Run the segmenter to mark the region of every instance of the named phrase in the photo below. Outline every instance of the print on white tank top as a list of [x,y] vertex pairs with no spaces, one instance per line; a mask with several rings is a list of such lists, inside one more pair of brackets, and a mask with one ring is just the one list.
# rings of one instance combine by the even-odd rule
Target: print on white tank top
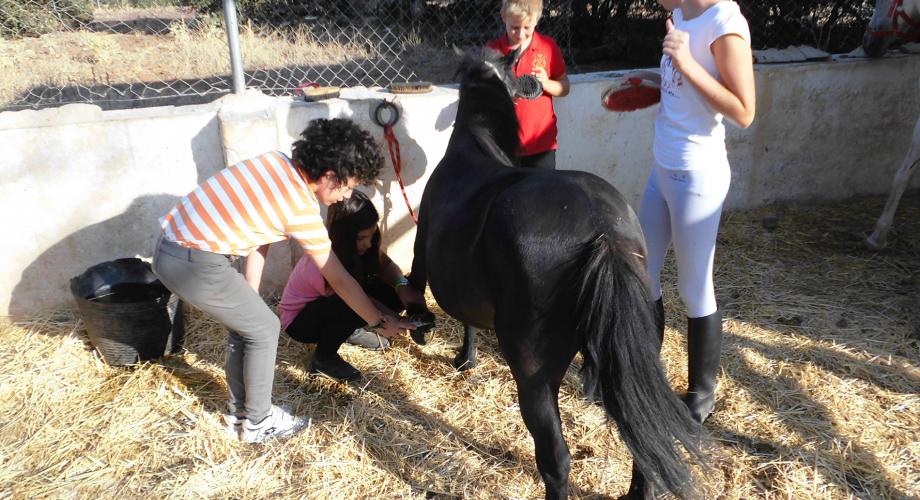
[[[653,151],[655,160],[666,169],[691,170],[701,168],[725,158],[725,131],[722,114],[713,111],[694,87],[683,80],[683,75],[674,67],[669,56],[663,55],[661,61],[661,103],[656,118]],[[720,37],[730,34],[739,35],[750,44],[750,30],[736,2],[725,0],[715,4],[695,18],[684,21],[681,9],[674,9],[672,17],[675,28],[689,33],[690,51],[696,61],[715,78],[719,78],[716,64],[711,48],[712,43]]]

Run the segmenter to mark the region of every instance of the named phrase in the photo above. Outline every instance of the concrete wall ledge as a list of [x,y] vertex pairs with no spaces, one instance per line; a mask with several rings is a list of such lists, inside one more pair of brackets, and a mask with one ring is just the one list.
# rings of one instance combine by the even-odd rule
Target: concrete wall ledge
[[0,113],[0,130],[53,127],[94,122],[164,118],[191,114],[210,113],[215,113],[221,108],[221,103],[216,101],[211,103],[185,106],[169,106],[103,111],[99,106],[92,104],[78,103],[68,104],[60,107],[37,110],[24,110]]

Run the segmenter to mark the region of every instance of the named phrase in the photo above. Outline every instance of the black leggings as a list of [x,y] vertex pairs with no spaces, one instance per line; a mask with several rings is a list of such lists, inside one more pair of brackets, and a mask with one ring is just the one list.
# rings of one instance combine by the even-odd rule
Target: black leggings
[[[290,337],[300,342],[317,344],[317,351],[326,354],[334,354],[344,341],[358,328],[367,324],[339,296],[333,295],[319,298],[306,304],[285,330]],[[394,289],[374,277],[363,287],[366,294],[382,303],[395,312],[400,313],[404,308]]]

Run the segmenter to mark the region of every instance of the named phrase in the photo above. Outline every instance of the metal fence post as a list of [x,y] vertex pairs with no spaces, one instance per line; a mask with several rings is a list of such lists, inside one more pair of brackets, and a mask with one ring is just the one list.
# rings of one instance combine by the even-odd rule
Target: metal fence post
[[225,23],[229,49],[231,68],[233,93],[240,94],[245,91],[245,87],[242,61],[239,40],[239,27],[235,0],[223,0],[223,7]]

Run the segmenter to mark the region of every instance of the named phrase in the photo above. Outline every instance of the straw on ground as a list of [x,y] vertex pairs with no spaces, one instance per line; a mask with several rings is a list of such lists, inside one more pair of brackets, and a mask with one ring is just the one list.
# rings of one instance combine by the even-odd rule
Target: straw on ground
[[[441,315],[431,343],[421,348],[404,339],[384,353],[343,346],[343,354],[366,374],[364,385],[352,387],[306,374],[310,350],[281,336],[274,398],[313,418],[311,430],[290,440],[253,447],[224,439],[218,421],[226,397],[221,362],[226,337],[217,323],[191,312],[185,353],[130,370],[103,365],[87,343],[82,324],[65,312],[8,326],[0,339],[0,497],[50,497],[419,498],[542,498],[543,486],[534,464],[532,442],[520,418],[513,381],[490,334],[482,336],[479,367],[459,374],[449,366],[460,337],[460,325]],[[824,206],[778,207],[726,215],[719,241],[716,284],[727,323],[717,409],[706,426],[712,436],[710,486],[719,498],[915,498],[920,496],[920,439],[920,195],[904,200],[889,250],[877,254],[864,249],[863,240],[884,200],[874,198]],[[629,481],[630,457],[599,409],[582,398],[574,365],[559,396],[564,429],[573,457],[571,478],[576,499],[624,494]],[[675,388],[685,387],[684,325],[670,267],[666,274],[668,329],[663,355]],[[779,217],[776,230],[765,229],[764,216]]]

